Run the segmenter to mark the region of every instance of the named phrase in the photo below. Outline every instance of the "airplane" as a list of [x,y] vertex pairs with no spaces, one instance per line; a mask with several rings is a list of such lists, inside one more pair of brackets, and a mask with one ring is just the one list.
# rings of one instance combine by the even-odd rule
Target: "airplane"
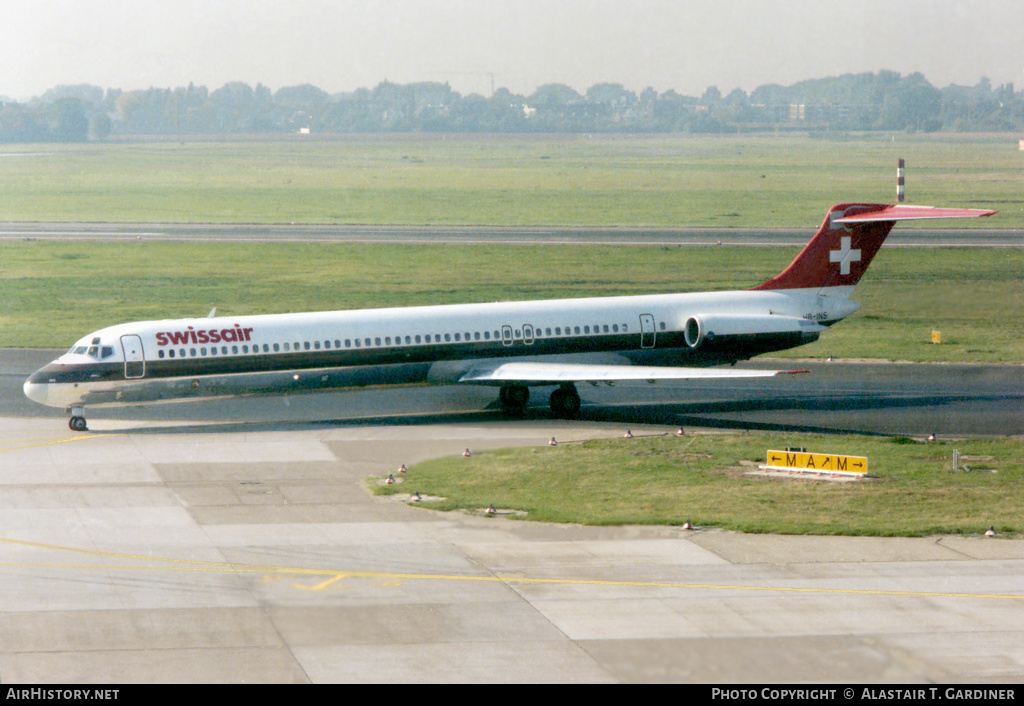
[[86,335],[64,354],[27,378],[23,391],[32,401],[69,410],[72,431],[88,431],[85,408],[247,395],[296,393],[385,384],[469,384],[498,386],[501,406],[511,411],[524,409],[533,386],[555,386],[548,403],[555,416],[570,418],[579,414],[581,402],[576,383],[607,384],[629,381],[750,378],[805,372],[790,370],[746,370],[729,367],[760,354],[792,348],[816,341],[820,334],[861,307],[848,299],[896,221],[980,217],[997,211],[846,202],[830,208],[818,232],[782,273],[747,290],[447,305],[224,317],[145,321],[115,325]]

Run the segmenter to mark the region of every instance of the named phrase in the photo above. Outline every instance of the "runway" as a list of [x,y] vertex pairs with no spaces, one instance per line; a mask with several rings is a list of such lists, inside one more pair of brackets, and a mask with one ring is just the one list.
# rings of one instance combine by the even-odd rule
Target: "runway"
[[[803,247],[814,233],[818,223],[795,229],[719,228],[593,227],[403,226],[335,225],[270,225],[30,223],[0,223],[0,240],[120,241],[127,240],[230,242],[294,242],[404,244],[447,244],[558,245],[709,246],[730,245]],[[903,226],[888,236],[885,247],[1024,247],[1024,229],[952,229],[916,228]]]
[[412,493],[419,460],[500,446],[544,446],[548,439],[620,438],[626,423],[636,435],[670,432],[683,419],[693,433],[731,428],[785,428],[914,435],[926,430],[949,434],[1021,433],[1022,385],[1018,367],[821,365],[781,386],[697,390],[697,386],[583,389],[584,413],[578,422],[553,421],[540,400],[522,419],[507,419],[492,409],[493,390],[460,387],[392,389],[104,411],[90,414],[90,434],[71,433],[60,410],[41,409],[20,397],[22,377],[50,358],[53,351],[0,351],[0,589],[5,618],[0,625],[0,677],[5,683],[262,682],[486,682],[908,683],[1019,682],[1024,676],[1024,541],[979,536],[916,539],[763,536],[678,528],[557,526],[477,514],[444,514],[405,502],[372,497],[365,487],[394,473]]

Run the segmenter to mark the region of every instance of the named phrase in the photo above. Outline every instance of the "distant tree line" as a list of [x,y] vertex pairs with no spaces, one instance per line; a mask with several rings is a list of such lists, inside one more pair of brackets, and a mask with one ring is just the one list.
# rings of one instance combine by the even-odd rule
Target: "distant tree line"
[[526,97],[500,87],[489,98],[478,94],[460,95],[445,83],[382,84],[335,95],[309,84],[277,89],[234,82],[212,91],[203,86],[125,91],[82,85],[56,87],[26,103],[0,102],[0,142],[85,142],[132,135],[184,135],[424,132],[542,133],[618,132],[631,133],[728,133],[762,131],[892,131],[949,132],[1012,131],[1024,129],[1024,93],[1017,93],[1011,83],[994,88],[985,77],[975,87],[953,86],[937,90],[919,73],[903,76],[895,72],[883,71],[804,81],[790,86],[764,85],[749,93],[738,89],[724,96],[713,86],[697,98],[648,88],[637,94],[616,83],[600,83],[581,93],[563,84],[545,84]]

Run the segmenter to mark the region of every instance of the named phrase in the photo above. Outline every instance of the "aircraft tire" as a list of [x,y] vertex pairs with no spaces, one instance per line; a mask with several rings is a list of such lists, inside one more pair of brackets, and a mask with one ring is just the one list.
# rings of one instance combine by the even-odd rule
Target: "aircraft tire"
[[69,428],[74,431],[79,432],[88,431],[86,419],[81,416],[73,416],[69,421]]
[[501,404],[506,410],[517,411],[522,411],[527,405],[529,398],[529,388],[525,385],[515,385],[501,386],[499,398]]
[[581,406],[581,399],[574,387],[562,387],[557,389],[551,394],[550,401],[550,407],[554,416],[562,418],[573,418],[579,415]]

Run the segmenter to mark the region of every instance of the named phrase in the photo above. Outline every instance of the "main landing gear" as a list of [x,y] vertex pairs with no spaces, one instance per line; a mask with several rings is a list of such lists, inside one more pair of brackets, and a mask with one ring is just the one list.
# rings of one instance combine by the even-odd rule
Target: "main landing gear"
[[[579,414],[581,406],[581,400],[576,388],[571,382],[561,386],[552,393],[549,402],[550,408],[554,416],[562,418],[573,418]],[[528,386],[519,384],[501,386],[499,397],[500,403],[505,410],[511,412],[522,412],[526,407],[530,394]]]
[[552,392],[549,403],[552,413],[556,416],[562,418],[573,418],[579,415],[581,406],[581,399],[574,385],[570,383],[562,386]]
[[69,421],[69,427],[72,431],[79,432],[84,432],[88,430],[83,408],[74,408],[70,411],[72,415]]

